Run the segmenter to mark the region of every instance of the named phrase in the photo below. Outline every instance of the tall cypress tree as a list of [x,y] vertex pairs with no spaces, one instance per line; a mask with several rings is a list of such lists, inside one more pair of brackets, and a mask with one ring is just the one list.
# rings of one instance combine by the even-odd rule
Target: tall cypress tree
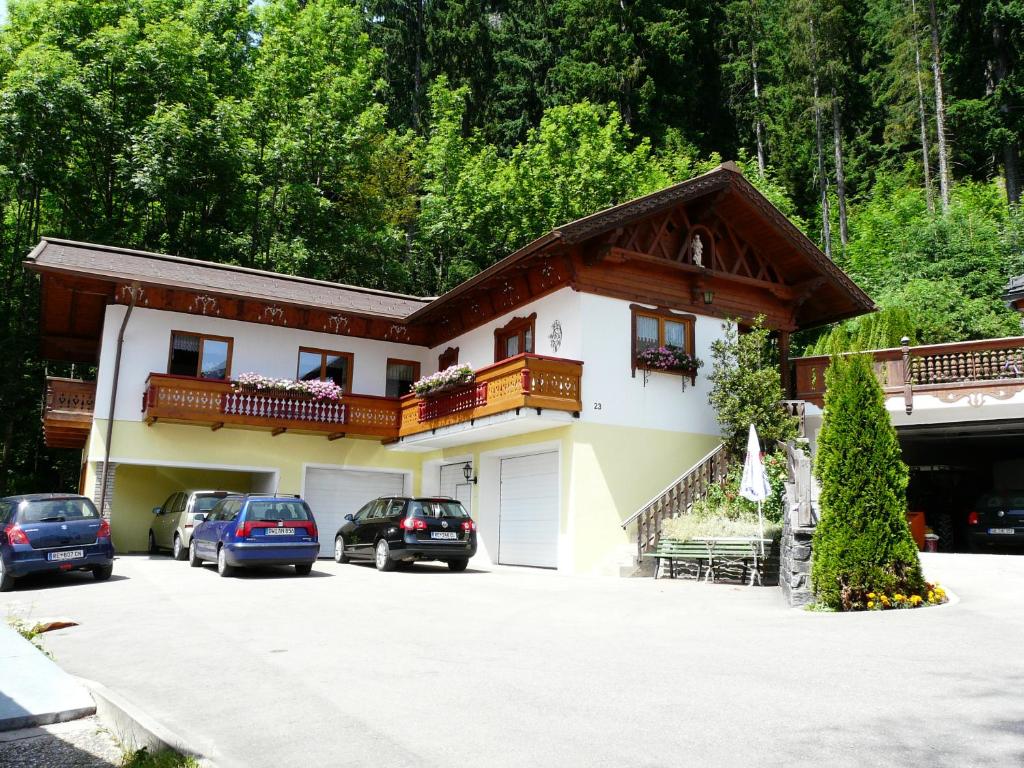
[[918,594],[924,586],[917,549],[905,516],[908,469],[902,460],[897,437],[884,405],[884,395],[874,375],[869,355],[857,355],[834,359],[825,375],[827,384],[823,426],[819,435],[815,471],[821,485],[821,519],[814,535],[813,587],[820,601],[830,607],[848,610],[866,605],[868,592]]

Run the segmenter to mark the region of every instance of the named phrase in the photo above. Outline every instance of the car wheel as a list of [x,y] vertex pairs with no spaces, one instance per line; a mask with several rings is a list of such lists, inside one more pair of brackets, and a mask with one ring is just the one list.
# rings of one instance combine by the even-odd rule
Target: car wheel
[[390,548],[388,542],[384,539],[380,539],[377,544],[375,550],[375,562],[376,568],[380,571],[393,571],[396,567],[396,562],[390,558]]
[[195,568],[201,566],[203,561],[199,558],[197,552],[196,542],[193,538],[190,542],[188,553],[189,565]]
[[148,536],[148,553],[152,555],[157,553],[158,549],[153,531],[150,529]]
[[234,568],[227,563],[225,550],[223,546],[219,548],[217,558],[217,570],[220,576],[225,577],[231,577],[234,573]]
[[15,577],[8,572],[3,563],[2,557],[0,557],[0,592],[6,592],[13,589],[15,581]]
[[186,558],[187,551],[182,544],[180,535],[175,533],[172,551],[173,557],[176,560],[181,561]]
[[343,564],[349,562],[349,558],[345,551],[344,539],[340,536],[338,536],[335,541],[334,554],[334,559],[336,563]]
[[92,572],[95,580],[100,581],[105,581],[111,577],[113,569],[113,564],[102,566],[97,566],[92,569]]
[[446,562],[449,569],[454,572],[460,572],[465,571],[468,565],[468,559],[460,558],[461,559],[450,560]]
[[310,574],[313,566],[310,562],[305,564],[295,564],[294,567],[297,575],[304,576]]

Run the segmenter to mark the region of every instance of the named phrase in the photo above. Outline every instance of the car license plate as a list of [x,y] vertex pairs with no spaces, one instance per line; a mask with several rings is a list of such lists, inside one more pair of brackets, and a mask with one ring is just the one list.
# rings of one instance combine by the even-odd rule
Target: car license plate
[[279,527],[277,528],[266,528],[266,535],[295,535],[295,528],[290,528]]
[[76,559],[84,557],[84,550],[79,549],[75,550],[52,552],[48,553],[48,559],[51,561],[60,561]]
[[456,532],[444,531],[439,532],[435,531],[431,533],[431,538],[436,539],[457,539],[458,534]]
[[991,534],[1012,535],[1015,533],[1015,529],[1011,528],[990,528],[987,533]]

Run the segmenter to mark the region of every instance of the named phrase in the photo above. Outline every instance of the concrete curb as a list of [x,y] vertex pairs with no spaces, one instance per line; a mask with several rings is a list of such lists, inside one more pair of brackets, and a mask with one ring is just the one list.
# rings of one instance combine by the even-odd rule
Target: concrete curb
[[134,751],[145,748],[151,753],[170,750],[194,759],[204,768],[216,768],[210,760],[190,747],[185,740],[151,718],[123,697],[97,682],[79,677],[78,681],[89,690],[96,704],[96,714],[103,723],[127,749]]

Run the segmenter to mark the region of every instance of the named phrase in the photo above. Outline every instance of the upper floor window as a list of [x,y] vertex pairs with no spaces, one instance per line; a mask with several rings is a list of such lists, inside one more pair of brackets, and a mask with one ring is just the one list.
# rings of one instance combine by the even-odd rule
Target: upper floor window
[[694,355],[694,316],[677,314],[665,309],[651,309],[637,305],[631,305],[632,321],[632,354],[634,361],[637,355],[647,349],[659,347],[674,347],[682,350],[691,355]]
[[233,341],[231,338],[174,331],[172,335],[168,369],[168,374],[216,379],[227,379],[230,374]]
[[459,351],[459,347],[449,347],[444,352],[439,355],[438,362],[438,370],[442,371],[458,363]]
[[386,397],[402,397],[411,391],[413,383],[420,378],[420,364],[415,361],[409,361],[389,358],[387,362],[386,381]]
[[298,358],[297,379],[307,381],[330,380],[339,386],[347,393],[351,393],[351,387],[353,363],[353,355],[349,353],[307,348],[300,348]]
[[534,352],[536,312],[527,317],[514,318],[501,328],[495,330],[495,362],[521,354]]

